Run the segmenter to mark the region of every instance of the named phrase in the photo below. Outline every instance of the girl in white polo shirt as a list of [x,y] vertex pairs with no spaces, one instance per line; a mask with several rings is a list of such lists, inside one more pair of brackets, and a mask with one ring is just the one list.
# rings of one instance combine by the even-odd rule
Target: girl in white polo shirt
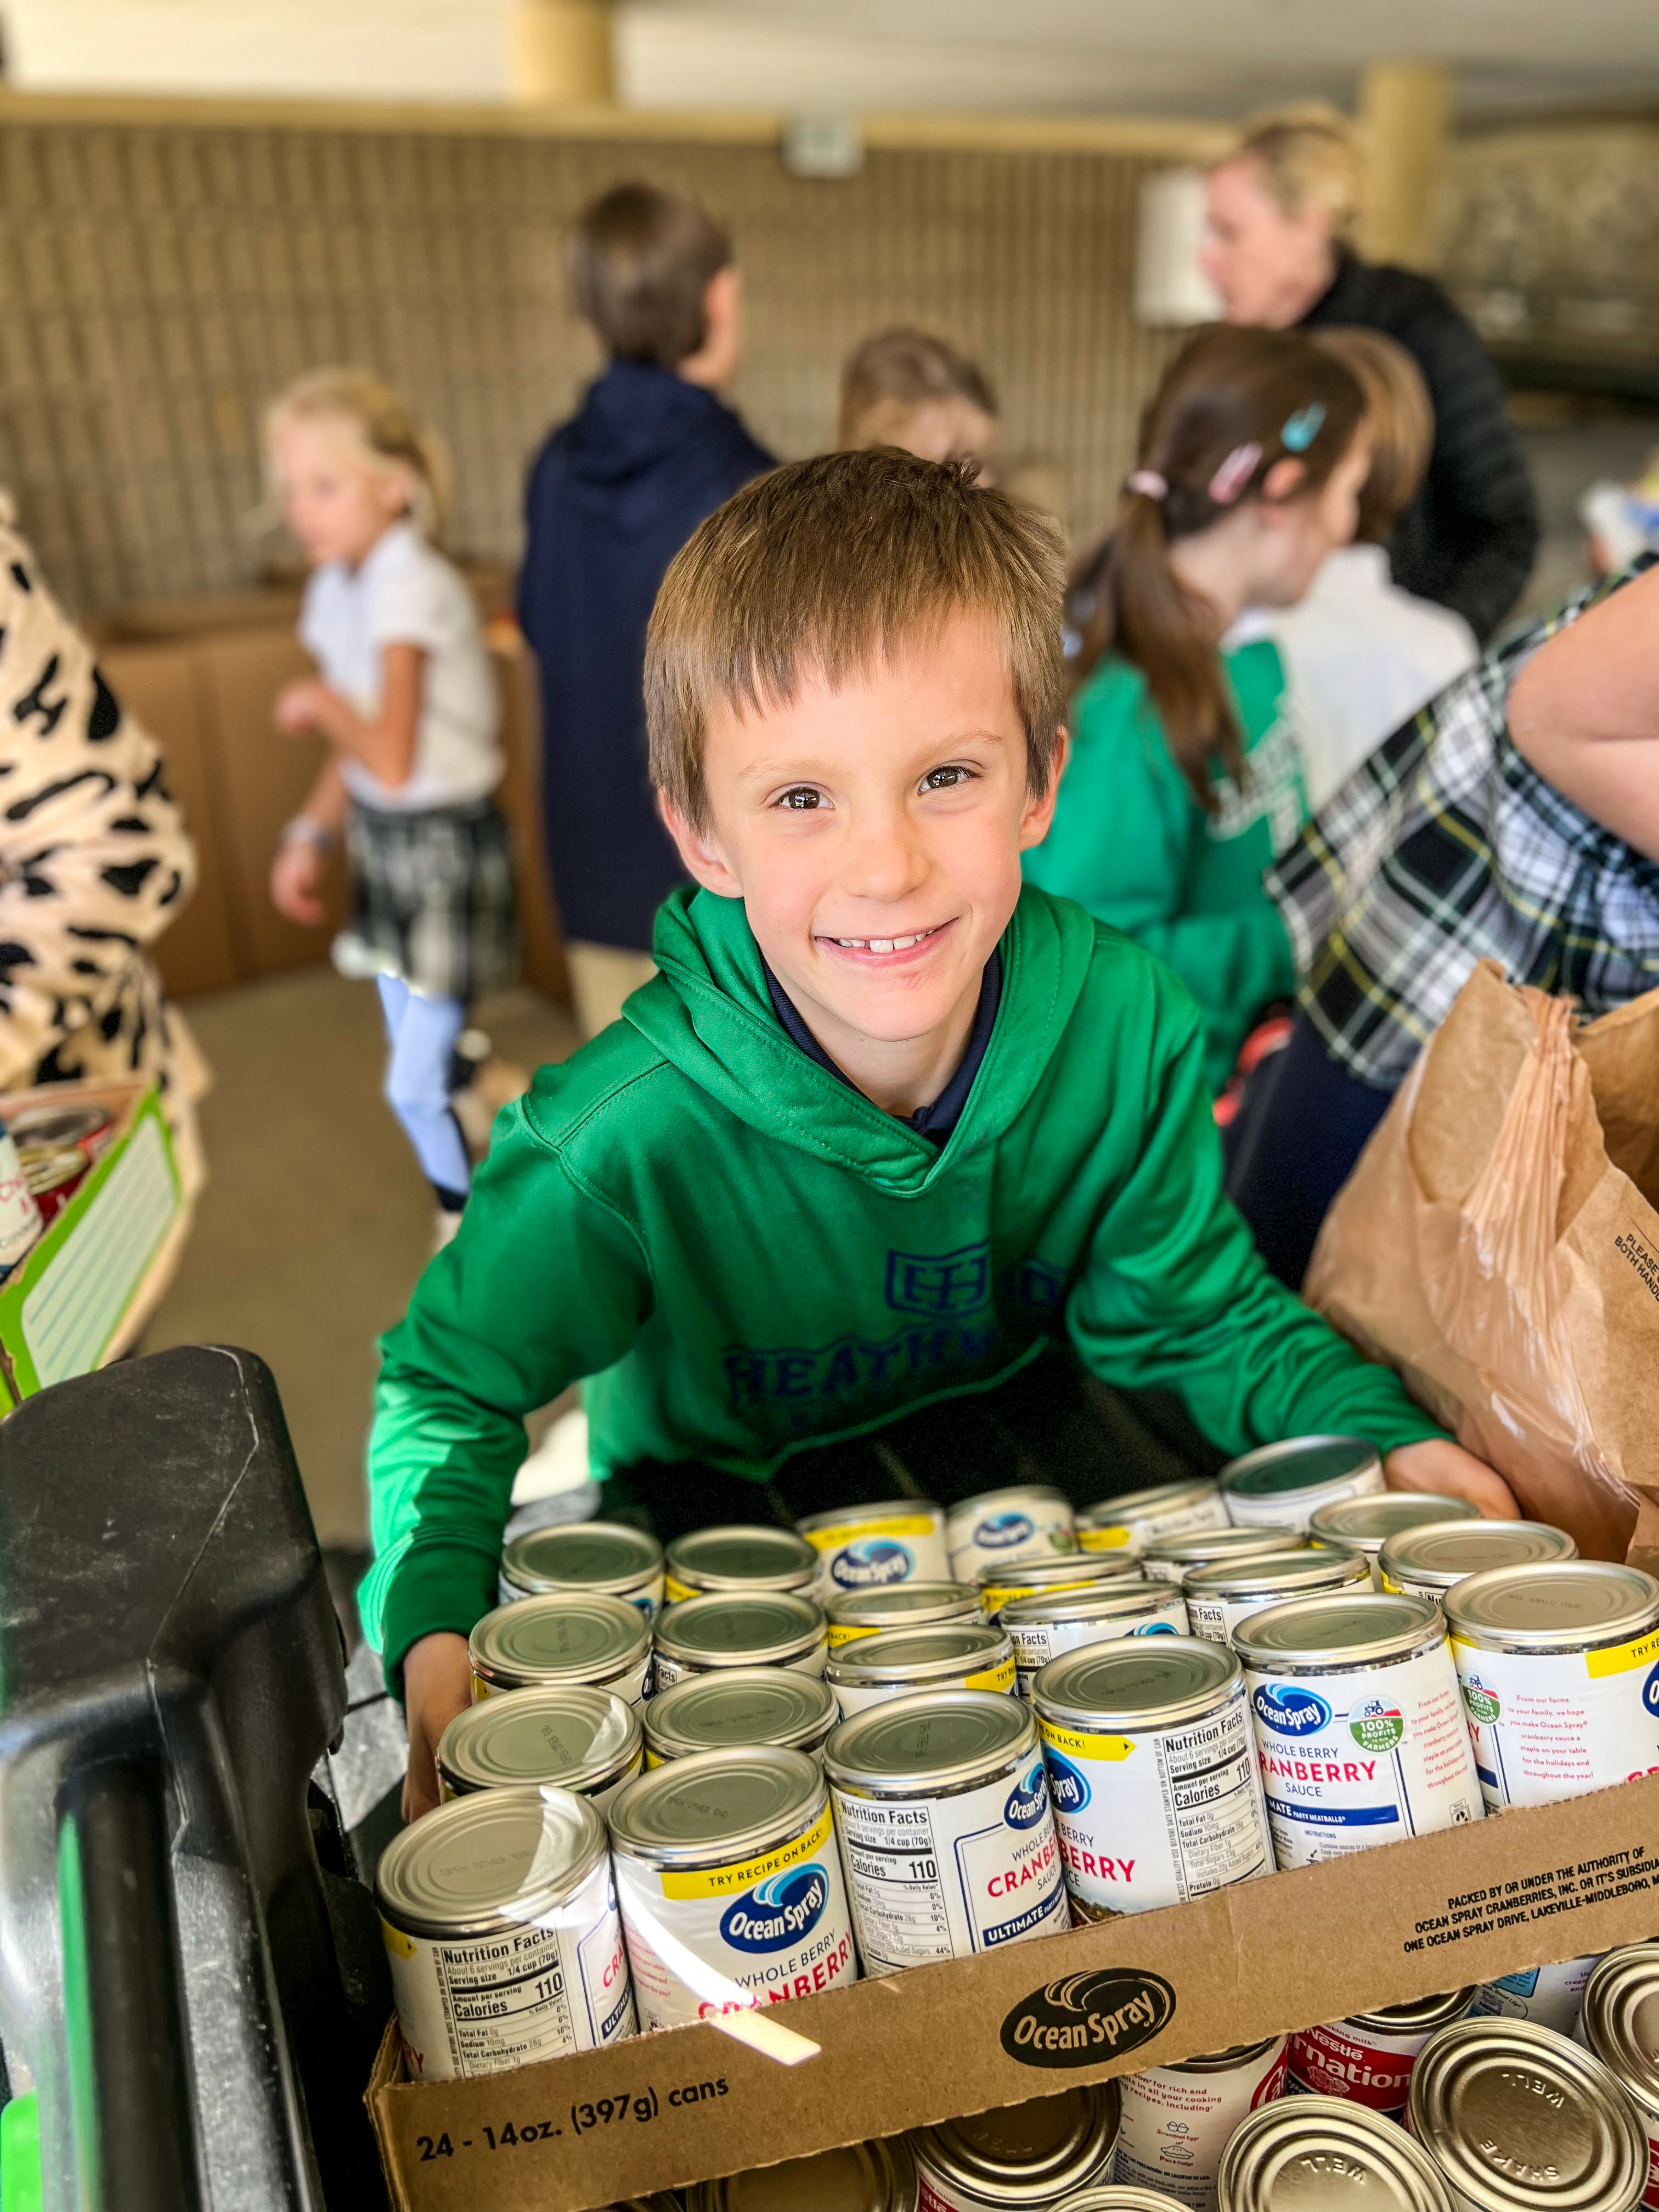
[[467,1152],[450,1106],[452,1060],[470,1000],[509,980],[514,959],[512,884],[506,830],[492,796],[503,772],[497,690],[471,594],[458,571],[435,550],[447,489],[441,452],[395,391],[363,372],[325,369],[301,379],[275,404],[267,425],[270,459],[289,524],[313,565],[298,632],[321,674],[286,686],[275,704],[276,726],[287,735],[321,734],[332,750],[301,813],[285,828],[270,881],[277,909],[300,923],[320,922],[323,856],[343,833],[354,888],[351,921],[335,952],[342,968],[377,975],[391,1049],[385,1090],[438,1197],[441,1237],[457,1223],[471,1179]]

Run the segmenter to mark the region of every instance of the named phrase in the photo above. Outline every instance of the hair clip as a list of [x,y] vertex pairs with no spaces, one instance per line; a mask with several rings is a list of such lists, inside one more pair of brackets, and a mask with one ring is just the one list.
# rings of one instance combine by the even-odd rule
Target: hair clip
[[1322,403],[1313,403],[1293,413],[1285,422],[1280,432],[1280,440],[1286,450],[1292,453],[1303,453],[1313,443],[1326,417],[1326,408]]
[[1125,479],[1126,492],[1144,495],[1156,501],[1161,501],[1168,496],[1170,488],[1167,479],[1159,472],[1148,469],[1136,469]]
[[1235,502],[1251,478],[1262,457],[1262,449],[1258,443],[1252,441],[1236,447],[1218,465],[1209,482],[1207,491],[1211,501],[1218,506],[1227,506]]

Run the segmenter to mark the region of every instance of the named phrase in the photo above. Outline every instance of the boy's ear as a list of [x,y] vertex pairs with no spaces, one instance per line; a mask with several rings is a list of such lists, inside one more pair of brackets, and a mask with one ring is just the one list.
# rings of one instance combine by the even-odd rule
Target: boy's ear
[[742,896],[741,886],[709,831],[695,830],[665,795],[659,792],[657,799],[658,811],[676,847],[686,871],[699,885],[722,897],[738,898]]
[[1023,852],[1042,843],[1051,826],[1062,773],[1069,757],[1070,745],[1069,731],[1062,725],[1059,731],[1046,789],[1040,797],[1034,797],[1028,789],[1018,834],[1018,849]]

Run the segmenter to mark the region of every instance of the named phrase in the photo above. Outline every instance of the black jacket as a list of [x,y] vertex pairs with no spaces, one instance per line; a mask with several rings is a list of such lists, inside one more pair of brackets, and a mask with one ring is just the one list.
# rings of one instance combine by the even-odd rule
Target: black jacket
[[647,951],[656,908],[684,872],[656,814],[647,775],[642,676],[646,626],[666,567],[698,524],[773,459],[711,392],[648,363],[617,360],[590,386],[580,412],[550,435],[532,468],[526,491],[527,541],[518,597],[520,624],[538,662],[544,732],[544,809],[546,843],[563,927],[569,938]]
[[1302,319],[1304,329],[1347,325],[1373,328],[1396,340],[1414,357],[1427,383],[1436,419],[1434,447],[1422,491],[1399,524],[1390,550],[1395,580],[1405,589],[1462,614],[1484,642],[1517,600],[1530,573],[1539,538],[1538,514],[1524,457],[1506,413],[1501,380],[1474,329],[1434,282],[1419,274],[1343,255],[1332,286]]

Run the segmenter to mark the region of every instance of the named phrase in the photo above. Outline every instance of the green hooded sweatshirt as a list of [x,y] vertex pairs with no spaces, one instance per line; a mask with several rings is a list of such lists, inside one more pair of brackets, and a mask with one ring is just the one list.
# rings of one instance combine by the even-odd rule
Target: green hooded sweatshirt
[[992,1036],[958,1123],[942,1148],[877,1107],[796,1047],[779,1025],[742,905],[702,892],[673,894],[656,924],[657,977],[628,1001],[624,1017],[502,1113],[456,1238],[427,1268],[405,1319],[386,1337],[369,1464],[375,1562],[361,1595],[366,1629],[393,1673],[412,1641],[434,1630],[465,1633],[494,1602],[498,1554],[527,1413],[583,1377],[594,1468],[697,1459],[762,1482],[793,1449],[857,1435],[929,1401],[994,1384],[1066,1328],[1087,1365],[1111,1384],[1176,1388],[1206,1433],[1230,1453],[1298,1432],[1358,1432],[1384,1449],[1440,1433],[1388,1370],[1366,1362],[1269,1276],[1224,1194],[1198,1016],[1181,984],[1146,952],[1073,905],[1027,886],[1002,941],[1003,989]]

